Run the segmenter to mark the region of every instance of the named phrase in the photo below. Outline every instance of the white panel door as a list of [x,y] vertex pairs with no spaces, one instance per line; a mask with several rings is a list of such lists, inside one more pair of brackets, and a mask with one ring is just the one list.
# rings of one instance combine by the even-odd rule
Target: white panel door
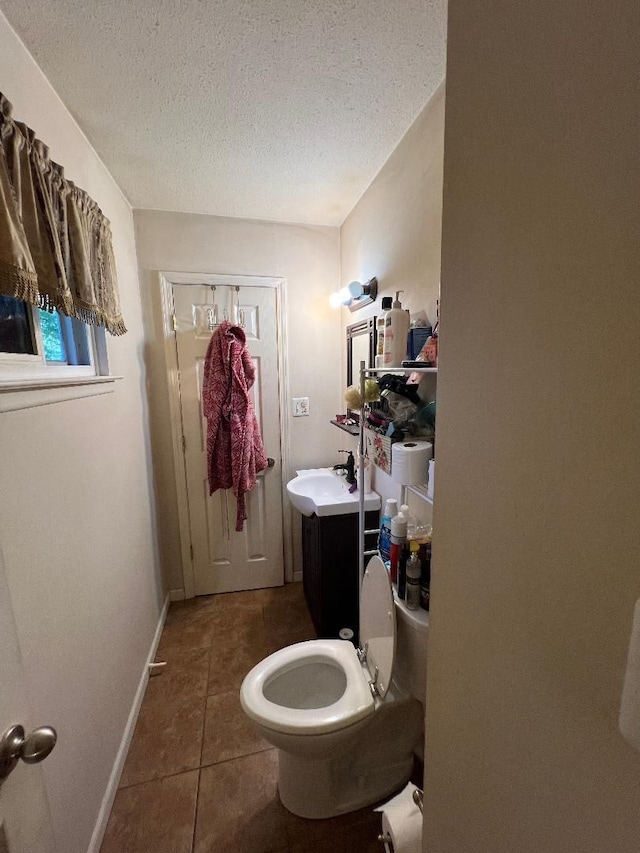
[[[284,581],[281,475],[277,318],[275,289],[268,287],[245,287],[190,285],[173,285],[184,451],[189,509],[190,531],[196,595],[260,588],[281,585]],[[267,456],[273,460],[273,466],[260,473],[255,487],[246,497],[247,520],[242,532],[235,532],[236,500],[231,490],[219,490],[209,497],[206,462],[206,420],[202,413],[202,384],[205,355],[215,324],[227,318],[235,321],[236,311],[246,334],[247,342],[256,370],[256,378],[251,393]]]
[[[51,853],[55,850],[49,808],[42,771],[39,765],[26,765],[21,760],[0,786],[0,853]],[[22,668],[20,652],[2,554],[0,550],[0,736],[13,725],[22,725],[27,733],[44,721],[34,719],[29,707]]]

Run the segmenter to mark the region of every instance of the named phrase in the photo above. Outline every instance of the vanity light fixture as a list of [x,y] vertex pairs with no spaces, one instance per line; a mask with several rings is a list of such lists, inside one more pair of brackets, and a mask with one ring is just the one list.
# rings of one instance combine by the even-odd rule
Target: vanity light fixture
[[330,304],[334,307],[338,307],[345,304],[352,312],[376,300],[378,285],[377,278],[373,277],[367,282],[363,284],[357,281],[353,281],[343,289],[330,295]]

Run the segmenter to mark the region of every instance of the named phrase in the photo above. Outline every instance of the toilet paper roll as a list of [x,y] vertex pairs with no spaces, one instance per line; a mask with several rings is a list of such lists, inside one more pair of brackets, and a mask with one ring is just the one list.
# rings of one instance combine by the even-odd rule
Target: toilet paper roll
[[382,812],[382,834],[391,837],[394,853],[421,853],[422,847],[422,813],[418,807],[413,801],[413,793],[417,788],[410,782],[401,793],[384,805],[375,810]]
[[404,485],[420,485],[427,482],[427,475],[428,463],[433,454],[433,445],[428,441],[413,441],[397,442],[392,444],[391,451],[392,456],[391,477],[394,482]]
[[422,816],[419,811],[404,819],[395,814],[389,815],[383,812],[382,817],[382,834],[390,836],[393,847],[393,853],[422,853]]

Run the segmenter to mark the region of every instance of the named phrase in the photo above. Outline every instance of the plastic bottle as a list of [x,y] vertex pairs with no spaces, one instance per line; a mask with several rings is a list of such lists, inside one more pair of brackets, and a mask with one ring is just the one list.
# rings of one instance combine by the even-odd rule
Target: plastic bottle
[[431,568],[431,550],[432,546],[431,539],[431,532],[420,540],[420,549],[422,556],[422,569],[420,585],[420,607],[428,612],[430,605],[430,590]]
[[407,520],[407,539],[410,540],[417,538],[417,519],[410,512],[409,506],[403,503],[400,507],[400,511]]
[[401,291],[397,291],[395,300],[392,304],[392,308],[385,315],[384,349],[383,362],[384,368],[399,367],[406,356],[408,334],[410,322],[409,312],[402,308],[399,298]]
[[421,562],[418,556],[419,544],[415,539],[410,542],[410,556],[406,568],[406,600],[407,608],[411,610],[416,610],[420,608],[421,588],[421,573],[422,571]]
[[[390,565],[391,579],[392,583],[396,584],[398,591],[398,596],[404,598],[404,593],[400,594],[401,572],[403,565],[403,552],[406,548],[407,536],[407,520],[401,512],[391,519],[391,550]],[[404,566],[406,569],[406,554],[404,557]]]
[[390,559],[391,543],[391,520],[397,513],[397,500],[393,499],[387,499],[381,522],[380,532],[378,540],[378,548],[381,558],[385,563],[389,563]]
[[398,569],[398,581],[397,588],[398,598],[404,601],[406,597],[406,585],[407,577],[406,572],[409,555],[409,547],[406,539],[401,548]]
[[376,346],[376,355],[375,364],[376,368],[384,367],[384,338],[386,318],[386,314],[392,306],[392,301],[391,297],[383,297],[381,301],[381,308],[382,312],[378,317],[376,323],[376,331],[377,335]]

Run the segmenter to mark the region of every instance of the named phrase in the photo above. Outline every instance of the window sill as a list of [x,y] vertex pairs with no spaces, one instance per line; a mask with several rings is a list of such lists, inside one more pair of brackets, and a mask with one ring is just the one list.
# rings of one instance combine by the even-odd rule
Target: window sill
[[36,407],[54,403],[111,393],[115,391],[115,381],[124,378],[120,376],[60,376],[48,378],[5,380],[0,379],[0,413]]

